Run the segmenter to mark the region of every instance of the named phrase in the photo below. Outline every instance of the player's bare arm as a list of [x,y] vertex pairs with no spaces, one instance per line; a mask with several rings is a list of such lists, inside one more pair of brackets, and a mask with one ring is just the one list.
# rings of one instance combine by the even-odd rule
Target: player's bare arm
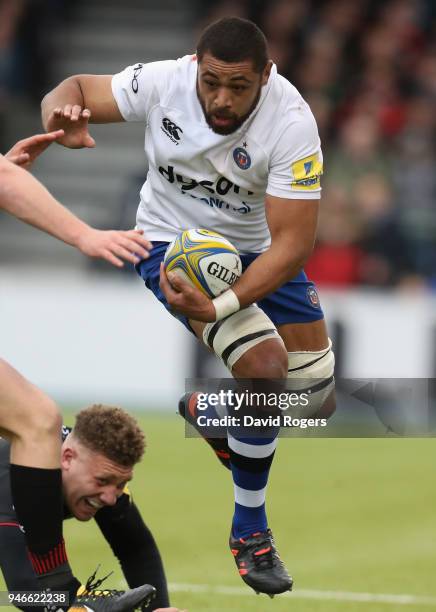
[[[319,204],[319,200],[301,200],[280,198],[267,195],[265,202],[266,216],[271,236],[271,246],[251,264],[232,288],[239,302],[241,309],[263,298],[296,276],[301,270],[312,251],[315,239]],[[216,309],[212,300],[174,274],[167,275],[162,264],[160,286],[170,305],[176,310],[197,321],[210,322],[216,320]]]
[[10,162],[4,157],[0,156],[0,208],[19,219],[44,231],[81,251],[85,255],[105,259],[117,267],[123,266],[123,260],[135,263],[140,259],[148,257],[148,250],[152,247],[151,243],[142,236],[142,231],[138,230],[122,231],[103,231],[92,228],[73,214],[56,200],[39,181],[26,171]]
[[41,104],[42,110],[42,120],[44,128],[48,131],[63,129],[66,135],[57,142],[69,148],[91,148],[95,146],[95,141],[89,133],[89,123],[110,123],[124,121],[113,96],[111,85],[112,75],[75,75],[66,79],[44,97]]
[[301,271],[312,251],[314,246],[318,216],[319,200],[289,199],[274,197],[267,194],[265,201],[265,213],[271,237],[271,246],[250,265],[232,288],[238,298],[241,309],[273,292],[285,283],[293,278]]
[[21,140],[16,143],[5,156],[9,161],[26,169],[30,169],[37,157],[43,153],[51,144],[64,136],[64,130],[56,130],[54,131],[42,134],[37,134]]

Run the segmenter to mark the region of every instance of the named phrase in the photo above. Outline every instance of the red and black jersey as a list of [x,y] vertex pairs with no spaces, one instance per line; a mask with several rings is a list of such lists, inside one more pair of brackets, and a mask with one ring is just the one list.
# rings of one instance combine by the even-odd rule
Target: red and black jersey
[[[102,533],[120,564],[129,587],[133,588],[146,583],[151,584],[157,589],[157,597],[152,604],[158,608],[169,606],[166,580],[160,554],[152,534],[145,524],[137,507],[129,494],[123,493],[114,506],[106,506],[96,512],[95,519]],[[35,576],[27,556],[27,552],[24,534],[19,525],[13,505],[9,479],[10,445],[6,440],[0,439],[0,565],[9,591],[20,590],[38,590],[35,586]],[[63,441],[72,429],[64,426],[61,431]],[[65,506],[65,518],[71,518],[69,511]]]

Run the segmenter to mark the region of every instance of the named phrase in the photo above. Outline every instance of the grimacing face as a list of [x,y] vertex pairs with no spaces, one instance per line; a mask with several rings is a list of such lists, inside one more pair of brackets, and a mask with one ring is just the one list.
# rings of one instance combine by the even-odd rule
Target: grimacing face
[[197,85],[197,94],[207,122],[211,129],[216,133],[226,135],[233,133],[240,127],[253,111],[256,106],[260,96],[262,86],[266,84],[273,64],[269,61],[262,73],[254,71],[252,60],[248,60],[232,63],[228,63],[217,59],[209,53],[205,53],[202,59],[198,64]]
[[66,505],[75,518],[81,521],[91,520],[100,508],[114,505],[123,492],[126,485],[133,475],[133,467],[122,466],[112,461],[100,453],[92,451],[83,445],[70,434],[63,443],[61,464],[62,470],[63,492]]

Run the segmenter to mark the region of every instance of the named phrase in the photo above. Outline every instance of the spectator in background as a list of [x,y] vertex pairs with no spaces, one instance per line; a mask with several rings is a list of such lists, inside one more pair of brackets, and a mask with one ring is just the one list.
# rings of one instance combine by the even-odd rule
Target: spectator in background
[[324,185],[327,189],[330,184],[341,185],[346,189],[351,199],[356,180],[368,173],[381,174],[389,181],[391,175],[390,162],[387,152],[383,150],[380,132],[376,119],[365,113],[353,115],[340,127],[337,145],[330,147],[325,157],[329,172],[325,175]]
[[319,285],[328,285],[337,288],[350,287],[360,283],[360,270],[363,254],[362,249],[358,246],[359,230],[358,217],[349,205],[349,197],[345,188],[339,185],[332,185],[330,189],[324,190],[318,225],[317,243],[311,257],[305,266],[306,272],[310,278],[316,277]]
[[359,281],[364,284],[380,287],[385,286],[395,286],[410,287],[423,285],[415,273],[408,241],[395,212],[393,194],[390,182],[380,174],[374,174],[368,173],[356,181],[353,196],[354,206],[359,216],[359,230],[358,243],[362,253],[359,272]]
[[436,283],[436,216],[435,212],[436,192],[436,153],[435,148],[436,136],[435,99],[425,95],[416,95],[409,99],[404,127],[396,139],[395,160],[393,183],[396,195],[397,212],[400,224],[407,235],[414,264],[420,274],[430,279],[430,283]]
[[302,36],[303,32],[301,25],[307,19],[309,7],[309,4],[303,0],[274,0],[266,5],[263,3],[257,3],[257,11],[252,8],[250,18],[257,18],[261,21],[263,29],[268,40],[270,54],[277,65],[279,73],[288,78],[294,64],[295,58],[299,57],[302,41]]

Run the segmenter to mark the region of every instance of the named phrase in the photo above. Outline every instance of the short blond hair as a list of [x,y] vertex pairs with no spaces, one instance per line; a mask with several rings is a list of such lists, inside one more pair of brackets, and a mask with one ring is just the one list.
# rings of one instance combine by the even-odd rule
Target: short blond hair
[[73,434],[78,441],[92,451],[99,453],[118,464],[126,467],[130,467],[139,462],[143,455],[145,447],[145,435],[134,418],[121,408],[100,404],[96,404],[82,410],[77,414]]

